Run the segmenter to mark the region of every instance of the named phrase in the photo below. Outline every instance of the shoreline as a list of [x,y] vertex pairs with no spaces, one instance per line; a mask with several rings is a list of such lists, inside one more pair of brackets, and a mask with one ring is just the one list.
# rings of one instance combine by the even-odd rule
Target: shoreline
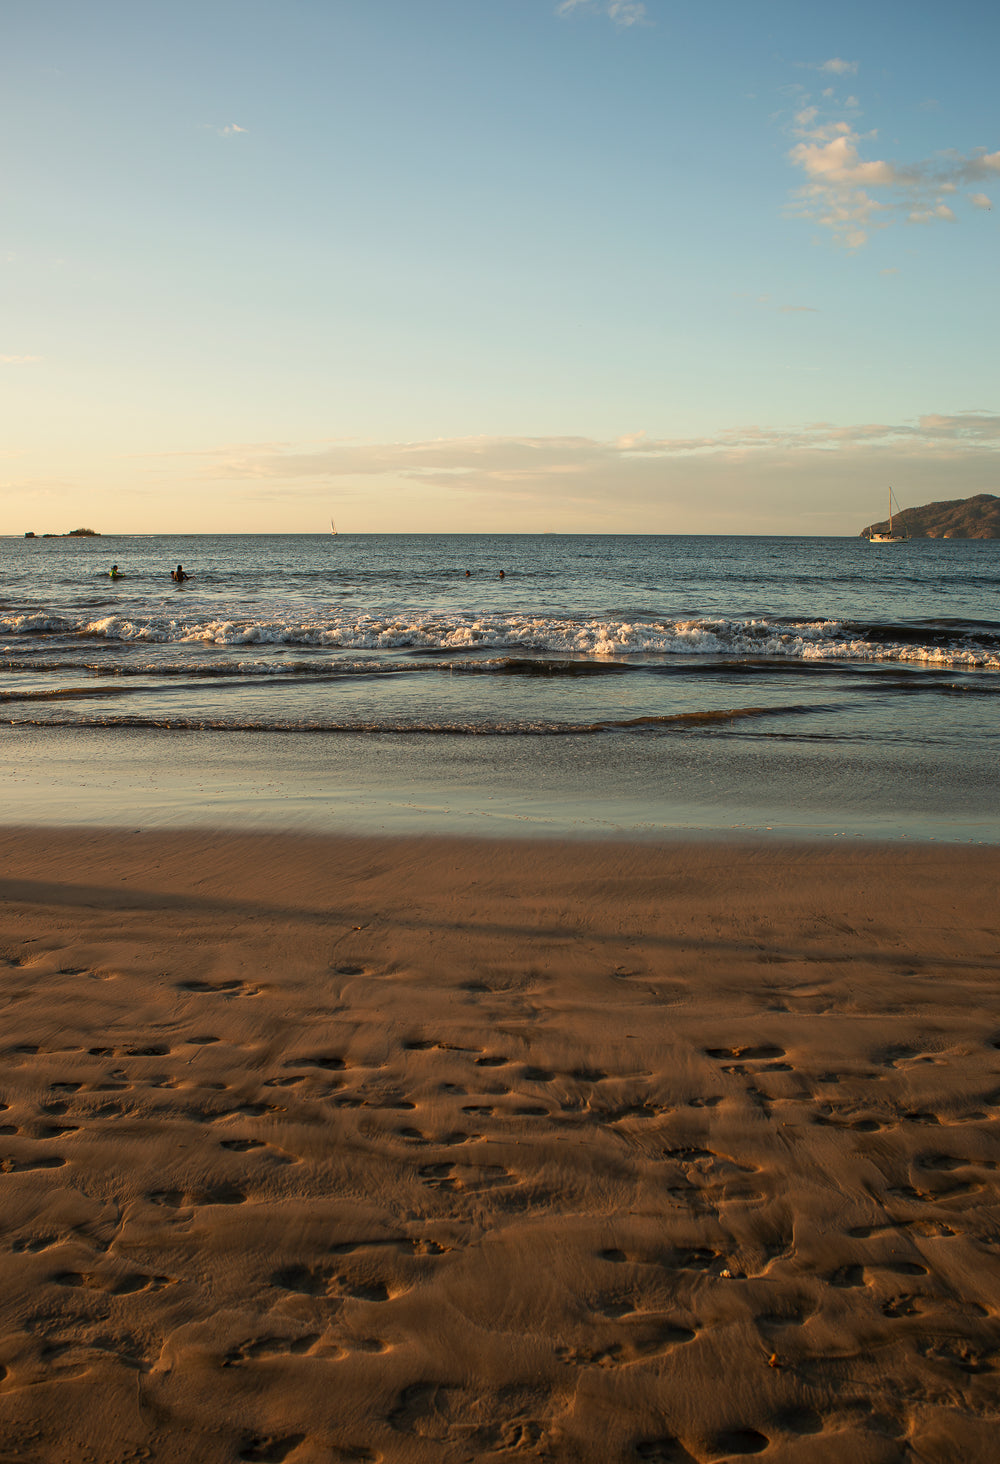
[[0,800],[8,823],[53,827],[66,824],[129,829],[221,828],[322,835],[377,833],[394,837],[424,834],[643,841],[718,839],[928,841],[1000,845],[1000,790],[991,759],[947,747],[916,761],[903,752],[858,760],[846,744],[820,748],[728,738],[540,737],[536,738],[387,734],[182,731],[17,726],[1,733]]
[[777,1464],[991,1461],[1000,1347],[997,1126],[1000,1121],[1000,849],[930,845],[662,843],[51,829],[0,829],[0,989],[5,1017],[0,1174],[7,1237],[0,1252],[0,1435],[26,1464],[146,1455],[183,1463],[380,1460],[403,1464],[713,1460],[763,1452]]

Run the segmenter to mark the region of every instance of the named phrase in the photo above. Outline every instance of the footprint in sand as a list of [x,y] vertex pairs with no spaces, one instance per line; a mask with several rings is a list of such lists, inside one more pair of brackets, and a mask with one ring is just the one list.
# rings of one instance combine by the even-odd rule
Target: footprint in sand
[[10,1248],[13,1253],[27,1253],[34,1254],[42,1252],[61,1243],[60,1237],[52,1235],[37,1237],[20,1238],[13,1241]]
[[841,1266],[827,1278],[828,1284],[839,1289],[851,1289],[863,1287],[866,1283],[864,1267],[856,1264]]
[[649,1120],[666,1116],[673,1111],[671,1105],[662,1105],[646,1099],[637,1099],[632,1101],[623,1101],[617,1104],[600,1101],[590,1105],[589,1111],[596,1121],[603,1124],[616,1124],[629,1119],[638,1119]]
[[759,1166],[751,1164],[740,1164],[725,1155],[692,1146],[661,1151],[663,1161],[678,1168],[684,1182],[681,1186],[674,1186],[671,1191],[705,1200],[757,1202],[764,1198],[762,1192],[747,1183],[747,1177],[758,1172]]
[[698,1464],[698,1459],[683,1447],[679,1440],[672,1436],[659,1437],[661,1438],[637,1441],[635,1445],[635,1458],[650,1464]]
[[751,1061],[755,1062],[785,1058],[785,1050],[779,1046],[767,1043],[742,1047],[720,1048],[708,1048],[704,1049],[706,1055],[716,1061]]
[[369,1105],[373,1108],[397,1112],[416,1110],[417,1104],[397,1092],[384,1092],[378,1102],[373,1098]]
[[189,1191],[182,1191],[175,1189],[153,1191],[146,1194],[147,1201],[162,1208],[178,1211],[188,1211],[197,1207],[211,1205],[238,1205],[246,1202],[247,1197],[244,1191],[234,1184],[220,1183],[207,1188]]
[[622,1319],[617,1336],[604,1343],[557,1349],[556,1354],[563,1362],[573,1366],[597,1366],[607,1368],[620,1368],[655,1359],[694,1339],[697,1334],[695,1330],[670,1319],[638,1315],[631,1321],[625,1319],[632,1316],[631,1307],[621,1314],[613,1305],[602,1314],[614,1319],[621,1315]]
[[773,1421],[776,1427],[784,1432],[799,1436],[808,1436],[822,1433],[825,1421],[817,1411],[807,1406],[789,1408],[775,1416]]
[[491,1454],[524,1451],[525,1456],[538,1459],[552,1457],[545,1445],[547,1432],[535,1416],[547,1408],[549,1390],[542,1385],[528,1386],[509,1384],[493,1389],[471,1389],[428,1381],[421,1381],[404,1388],[385,1420],[394,1431],[425,1441],[459,1446],[461,1459],[481,1459]]
[[271,1284],[283,1290],[291,1291],[301,1295],[314,1296],[326,1295],[331,1280],[334,1273],[332,1269],[296,1265],[282,1268],[272,1274],[270,1278]]
[[919,1340],[915,1346],[918,1353],[930,1361],[945,1363],[967,1375],[977,1375],[995,1373],[1000,1358],[995,1350],[983,1350],[961,1339],[931,1339]]
[[921,1168],[933,1173],[949,1173],[959,1169],[972,1168],[995,1170],[1000,1166],[997,1161],[990,1159],[968,1159],[941,1153],[935,1153],[919,1156],[915,1162]]
[[928,1299],[919,1297],[913,1294],[907,1294],[890,1298],[881,1304],[880,1308],[881,1314],[890,1319],[920,1315],[926,1308]]
[[485,1190],[516,1185],[520,1182],[516,1176],[501,1165],[462,1166],[446,1163],[422,1165],[418,1172],[423,1183],[429,1187],[454,1192],[476,1193]]
[[397,1130],[397,1136],[406,1143],[417,1146],[453,1147],[463,1145],[478,1140],[482,1135],[455,1130],[438,1136],[429,1135],[416,1128],[408,1127]]
[[917,1048],[902,1045],[892,1047],[874,1055],[872,1060],[879,1063],[883,1066],[893,1069],[903,1068],[920,1064],[939,1064],[942,1059]]
[[861,1133],[872,1133],[882,1131],[887,1125],[870,1116],[851,1117],[843,1110],[828,1104],[822,1104],[820,1112],[814,1114],[812,1121],[816,1125],[843,1129]]
[[751,1428],[736,1428],[722,1431],[713,1437],[709,1445],[708,1460],[723,1459],[729,1456],[746,1456],[760,1453],[769,1447],[770,1441],[765,1435]]
[[759,1314],[754,1319],[758,1328],[765,1332],[779,1331],[785,1328],[803,1326],[815,1312],[817,1308],[812,1301],[806,1298],[781,1298],[782,1308]]
[[[272,1114],[284,1113],[287,1109],[277,1104],[269,1104],[258,1101],[248,1101],[212,1115],[212,1121],[220,1121],[234,1116],[251,1117],[261,1117]],[[213,1085],[205,1085],[209,1088]],[[223,1087],[226,1085],[217,1085]]]
[[[272,1336],[250,1338],[230,1350],[222,1359],[222,1367],[233,1367],[261,1358],[280,1356],[309,1354],[320,1340],[320,1333],[309,1333],[295,1338]],[[330,1350],[323,1348],[323,1356],[328,1357],[340,1354],[341,1349],[337,1348]]]
[[339,1242],[331,1246],[329,1253],[333,1255],[343,1255],[354,1254],[360,1251],[373,1251],[377,1253],[379,1249],[388,1249],[404,1255],[441,1255],[451,1248],[425,1237],[391,1236],[383,1238]]
[[468,1054],[482,1052],[480,1048],[463,1044],[431,1039],[412,1039],[401,1044],[402,1052],[420,1052],[435,1051],[450,1052],[460,1054]]
[[190,980],[178,983],[176,989],[191,993],[217,995],[229,997],[236,996],[243,996],[247,997],[260,995],[260,988],[239,980],[234,979],[225,981],[214,982],[202,980]]
[[943,1177],[932,1189],[908,1185],[891,1186],[886,1193],[901,1199],[928,1204],[939,1204],[982,1193],[986,1186],[973,1180],[957,1179],[949,1181]]
[[251,1438],[244,1443],[238,1456],[242,1464],[283,1464],[289,1456],[305,1439],[306,1435],[301,1432],[283,1436],[260,1436]]
[[321,1054],[298,1056],[285,1061],[283,1065],[285,1069],[305,1067],[314,1067],[326,1072],[336,1072],[343,1071],[347,1066],[346,1060],[338,1054]]
[[99,1272],[89,1272],[61,1271],[52,1276],[53,1282],[58,1285],[121,1296],[149,1290],[159,1290],[172,1282],[170,1277],[153,1277],[137,1272],[128,1272],[117,1276]]
[[280,1269],[271,1275],[271,1283],[281,1289],[312,1297],[325,1297],[331,1300],[359,1300],[378,1303],[386,1302],[403,1293],[407,1288],[384,1280],[376,1274],[350,1276],[332,1267],[295,1265]]
[[237,1205],[245,1203],[247,1199],[246,1193],[235,1184],[223,1182],[206,1188],[188,1192],[184,1198],[187,1205],[192,1206]]
[[54,1156],[42,1158],[18,1158],[7,1156],[0,1159],[0,1173],[9,1174],[59,1168],[67,1164],[67,1160],[60,1156]]

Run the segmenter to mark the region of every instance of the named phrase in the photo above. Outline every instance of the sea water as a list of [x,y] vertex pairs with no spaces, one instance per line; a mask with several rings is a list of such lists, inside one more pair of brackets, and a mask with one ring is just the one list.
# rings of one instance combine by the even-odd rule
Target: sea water
[[[92,817],[173,807],[186,818],[241,813],[279,823],[477,826],[618,832],[750,829],[1000,839],[1000,545],[987,541],[922,541],[876,546],[858,538],[343,535],[0,539],[0,721],[5,726],[7,818]],[[37,775],[41,757],[63,798],[55,803]],[[169,573],[180,562],[192,578],[176,585]]]

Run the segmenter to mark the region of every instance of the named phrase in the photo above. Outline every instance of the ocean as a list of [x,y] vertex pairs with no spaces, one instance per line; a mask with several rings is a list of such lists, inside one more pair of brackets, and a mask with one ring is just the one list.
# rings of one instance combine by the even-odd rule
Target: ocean
[[[667,833],[695,830],[767,830],[1000,841],[1000,545],[989,541],[922,541],[876,546],[860,539],[681,536],[325,535],[0,539],[0,722],[5,730],[7,819],[135,817],[155,769],[157,818],[174,802],[177,817],[210,819],[224,813],[274,821],[463,827],[480,820],[517,831]],[[39,776],[39,758],[68,791],[60,804]],[[178,562],[192,576],[180,586],[169,577]]]

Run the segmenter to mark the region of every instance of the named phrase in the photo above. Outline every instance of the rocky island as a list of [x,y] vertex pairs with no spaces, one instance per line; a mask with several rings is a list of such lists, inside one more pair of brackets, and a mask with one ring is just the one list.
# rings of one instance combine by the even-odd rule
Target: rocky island
[[[79,528],[69,531],[64,534],[58,534],[51,532],[42,533],[41,537],[45,539],[68,537],[101,537],[100,532],[90,528]],[[23,534],[25,539],[34,539],[40,537],[33,531],[27,531]]]
[[[893,516],[893,528],[898,532],[904,532],[912,538],[955,539],[1000,539],[1000,498],[989,494],[981,494],[965,499],[934,502],[920,507],[908,508]],[[887,520],[867,526],[859,537],[868,537],[871,532],[886,532],[889,526]]]

